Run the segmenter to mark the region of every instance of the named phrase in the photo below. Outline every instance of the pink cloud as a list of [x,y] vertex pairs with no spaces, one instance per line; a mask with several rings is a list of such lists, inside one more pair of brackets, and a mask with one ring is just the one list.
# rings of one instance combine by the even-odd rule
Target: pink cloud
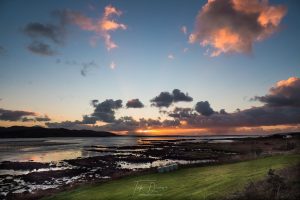
[[245,0],[209,0],[202,8],[196,18],[195,30],[189,35],[189,42],[194,43],[199,42],[202,47],[211,47],[210,56],[218,56],[223,53],[249,53],[252,49],[253,43],[264,40],[278,30],[280,23],[287,11],[286,7],[282,5],[270,5],[267,0],[262,1],[258,0],[253,0],[249,1]]
[[127,26],[124,24],[116,22],[113,18],[115,16],[119,16],[123,13],[122,12],[116,8],[110,5],[109,5],[104,8],[104,12],[101,18],[97,19],[93,19],[86,16],[79,12],[73,11],[69,11],[69,10],[65,12],[66,17],[70,23],[72,23],[78,26],[83,30],[93,32],[96,34],[90,40],[90,45],[95,46],[97,42],[98,38],[102,37],[104,40],[107,50],[110,50],[118,47],[116,43],[113,41],[110,33],[111,31],[122,30],[126,30]]
[[182,34],[183,32],[186,36],[187,32],[187,27],[186,26],[182,26],[181,28]]

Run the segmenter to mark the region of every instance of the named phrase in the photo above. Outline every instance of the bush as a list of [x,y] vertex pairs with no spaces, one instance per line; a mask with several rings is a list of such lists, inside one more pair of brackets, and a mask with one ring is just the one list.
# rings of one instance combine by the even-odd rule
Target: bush
[[246,186],[242,192],[238,192],[232,195],[227,197],[226,200],[296,200],[300,199],[300,195],[299,188],[300,184],[299,179],[299,166],[283,170],[280,174],[274,172],[276,171],[272,169],[268,171],[266,179],[262,181],[255,182],[251,182]]

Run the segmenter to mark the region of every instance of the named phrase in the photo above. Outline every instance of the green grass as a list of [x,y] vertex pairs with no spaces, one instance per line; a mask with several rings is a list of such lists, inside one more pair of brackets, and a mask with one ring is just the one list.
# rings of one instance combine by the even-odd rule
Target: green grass
[[101,200],[103,199],[108,200],[139,199],[148,200],[153,199],[157,200],[162,199],[174,200],[179,199],[188,199],[192,200],[197,199],[213,199],[221,197],[231,192],[243,189],[246,184],[251,180],[256,181],[265,177],[269,169],[281,169],[296,164],[300,162],[300,155],[279,155],[281,156],[276,156],[247,161],[231,164],[227,164],[212,166],[181,169],[173,172],[162,174],[155,173],[146,175],[125,177],[121,179],[108,182],[103,184],[83,186],[74,190],[63,192],[51,197],[45,198],[45,200],[66,200],[70,199],[79,200]]

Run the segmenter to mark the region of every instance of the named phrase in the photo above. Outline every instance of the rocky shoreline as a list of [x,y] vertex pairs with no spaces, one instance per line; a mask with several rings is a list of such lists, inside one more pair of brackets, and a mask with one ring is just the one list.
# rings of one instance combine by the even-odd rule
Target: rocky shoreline
[[102,155],[90,157],[65,160],[57,162],[44,163],[34,162],[15,162],[5,161],[0,163],[0,199],[36,199],[51,193],[60,191],[84,184],[96,183],[103,182],[129,175],[152,172],[157,170],[157,167],[172,163],[177,163],[180,167],[195,166],[199,166],[229,162],[233,162],[257,157],[280,152],[284,153],[297,150],[298,137],[291,138],[288,144],[293,147],[289,149],[285,138],[255,138],[235,139],[229,142],[205,140],[206,141],[194,141],[193,139],[163,140],[150,140],[144,141],[140,144],[132,146],[116,146],[106,147],[95,145],[85,147],[85,151],[99,152]]

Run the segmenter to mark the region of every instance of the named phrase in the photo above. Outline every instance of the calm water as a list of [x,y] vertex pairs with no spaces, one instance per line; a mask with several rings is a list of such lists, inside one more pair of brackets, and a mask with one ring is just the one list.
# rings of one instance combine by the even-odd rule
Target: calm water
[[[195,139],[192,141],[197,141],[210,140],[210,142],[231,142],[231,138],[237,138],[232,136],[225,137],[110,137],[88,138],[37,138],[0,139],[0,161],[24,161],[47,162],[55,162],[67,159],[72,159],[80,157],[86,157],[100,155],[102,153],[88,151],[84,150],[88,147],[94,145],[106,147],[117,146],[129,146],[141,144],[147,142],[144,140],[159,140],[182,139]],[[244,136],[237,136],[240,137],[246,137]]]

